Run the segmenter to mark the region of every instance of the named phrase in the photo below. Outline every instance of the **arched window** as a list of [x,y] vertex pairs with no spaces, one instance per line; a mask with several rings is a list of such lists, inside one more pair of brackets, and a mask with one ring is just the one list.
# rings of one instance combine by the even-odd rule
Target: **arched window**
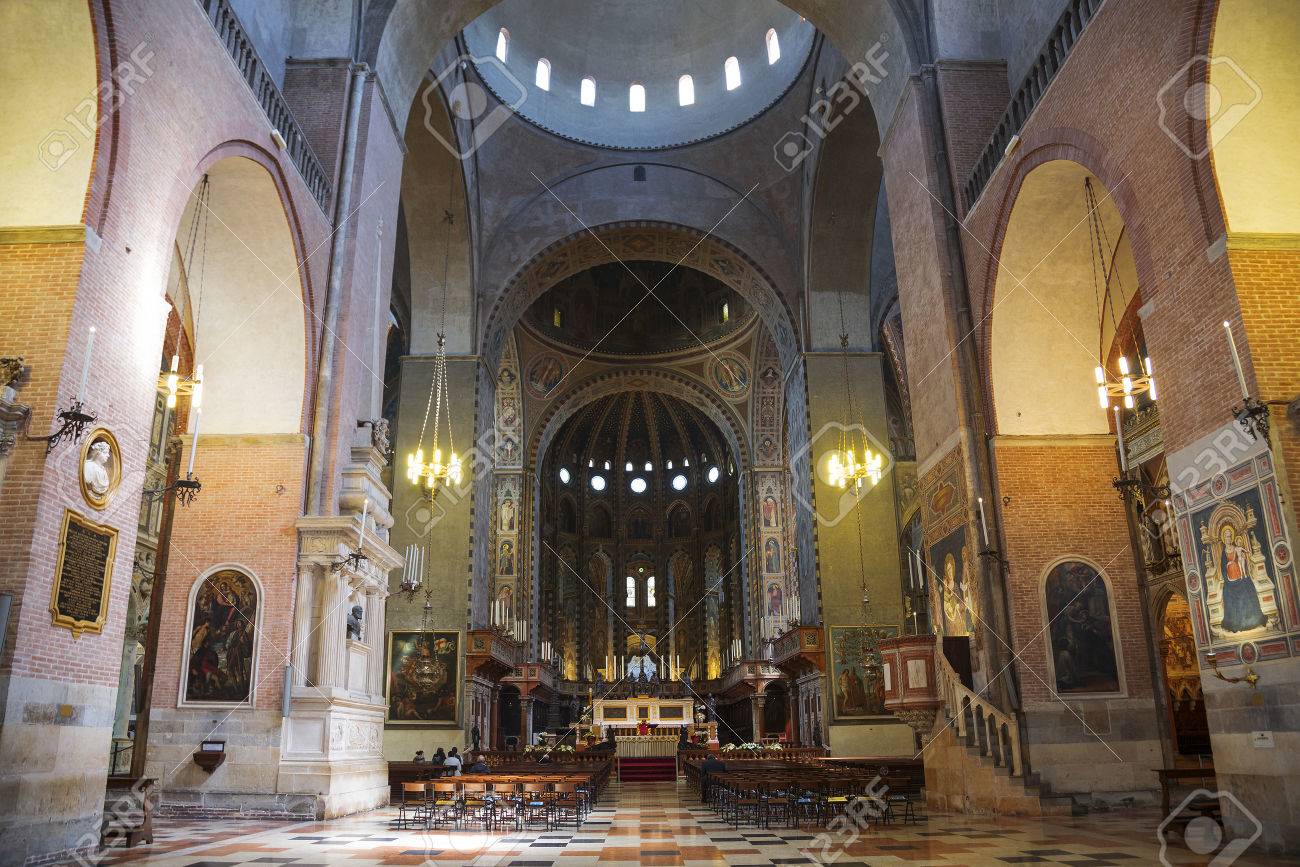
[[740,68],[738,60],[734,55],[726,59],[724,66],[726,89],[730,91],[737,89],[741,83],[741,77]]
[[633,609],[636,605],[636,583],[634,578],[630,575],[626,577],[626,594],[625,607]]
[[656,577],[652,575],[647,577],[646,582],[646,593],[647,607],[655,607],[657,602],[656,597]]
[[195,703],[229,705],[251,703],[254,697],[256,638],[260,631],[259,592],[257,585],[249,575],[234,569],[221,569],[203,579],[194,589],[190,609],[190,622],[186,637],[183,704]]
[[509,42],[510,37],[507,29],[503,27],[498,31],[495,54],[498,60],[504,63],[507,59]]
[[1109,588],[1102,574],[1091,564],[1078,560],[1065,560],[1055,565],[1048,573],[1044,584],[1045,610],[1050,636],[1050,659],[1057,693],[1063,694],[1110,694],[1122,692],[1118,653],[1116,648]]
[[775,29],[768,29],[766,36],[766,40],[767,56],[769,65],[773,65],[779,60],[781,55],[778,35]]
[[580,87],[580,101],[583,106],[594,106],[596,99],[596,84],[593,78],[589,77],[585,77],[581,80]]
[[694,104],[695,100],[695,95],[692,76],[688,74],[679,77],[679,105],[684,106],[689,106]]
[[633,83],[629,89],[629,110],[632,112],[644,112],[646,107],[646,95],[644,86],[639,83]]
[[540,58],[537,63],[535,77],[535,84],[540,90],[549,91],[550,87],[551,64],[546,58]]
[[722,324],[727,324],[730,319],[730,311],[728,302],[723,302],[720,313],[721,315],[721,320]]

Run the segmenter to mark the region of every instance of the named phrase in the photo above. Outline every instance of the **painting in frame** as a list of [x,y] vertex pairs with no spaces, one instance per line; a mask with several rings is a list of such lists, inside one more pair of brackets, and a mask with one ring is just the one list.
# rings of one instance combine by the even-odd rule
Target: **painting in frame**
[[[866,719],[891,716],[884,706],[884,688],[880,656],[869,649],[871,642],[899,636],[899,627],[891,625],[870,625],[866,626],[830,626],[830,633],[834,716],[836,720]],[[869,669],[867,661],[874,663]]]
[[425,726],[455,724],[457,720],[457,704],[460,683],[459,662],[460,634],[454,631],[393,631],[388,634],[387,675],[388,726]]

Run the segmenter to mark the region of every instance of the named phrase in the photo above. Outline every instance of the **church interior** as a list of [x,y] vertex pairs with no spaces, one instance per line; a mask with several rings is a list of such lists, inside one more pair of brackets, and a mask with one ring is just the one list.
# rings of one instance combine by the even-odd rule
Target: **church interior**
[[1300,473],[1300,2],[1268,0],[0,0],[0,288],[0,864],[706,865],[1300,864],[1300,587],[1294,558]]

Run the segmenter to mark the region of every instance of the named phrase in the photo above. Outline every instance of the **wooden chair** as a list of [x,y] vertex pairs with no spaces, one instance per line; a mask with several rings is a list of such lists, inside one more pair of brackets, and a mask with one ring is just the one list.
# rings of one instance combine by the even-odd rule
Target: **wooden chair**
[[427,811],[429,806],[428,791],[429,784],[425,782],[403,782],[401,786],[401,799],[398,805],[398,815],[393,826],[400,829],[410,828],[417,825],[422,826],[426,825]]
[[584,818],[582,802],[575,784],[570,782],[560,782],[555,785],[554,798],[550,801],[551,814],[556,825],[562,825],[565,817],[572,816],[574,831],[578,830]]
[[462,782],[463,789],[459,815],[461,824],[481,825],[485,832],[492,829],[493,811],[492,803],[488,796],[488,783],[479,781]]

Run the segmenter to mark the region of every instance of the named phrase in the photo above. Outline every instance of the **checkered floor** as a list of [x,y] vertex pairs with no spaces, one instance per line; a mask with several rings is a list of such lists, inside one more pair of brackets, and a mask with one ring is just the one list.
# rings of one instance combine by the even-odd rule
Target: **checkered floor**
[[[137,862],[195,867],[255,864],[319,867],[326,865],[476,865],[480,867],[628,867],[632,865],[741,865],[834,864],[840,867],[895,865],[968,865],[1057,864],[1136,867],[1160,863],[1161,853],[1155,830],[1162,817],[1151,811],[1111,812],[1074,819],[1039,820],[934,814],[919,824],[872,826],[854,839],[844,833],[740,827],[722,823],[681,783],[613,784],[598,807],[581,828],[507,833],[394,831],[389,826],[394,809],[320,823],[159,822],[154,845],[107,852],[102,864]],[[1164,856],[1167,864],[1208,864],[1212,856],[1194,856],[1176,837]],[[1232,863],[1246,867],[1300,863],[1248,851]]]

